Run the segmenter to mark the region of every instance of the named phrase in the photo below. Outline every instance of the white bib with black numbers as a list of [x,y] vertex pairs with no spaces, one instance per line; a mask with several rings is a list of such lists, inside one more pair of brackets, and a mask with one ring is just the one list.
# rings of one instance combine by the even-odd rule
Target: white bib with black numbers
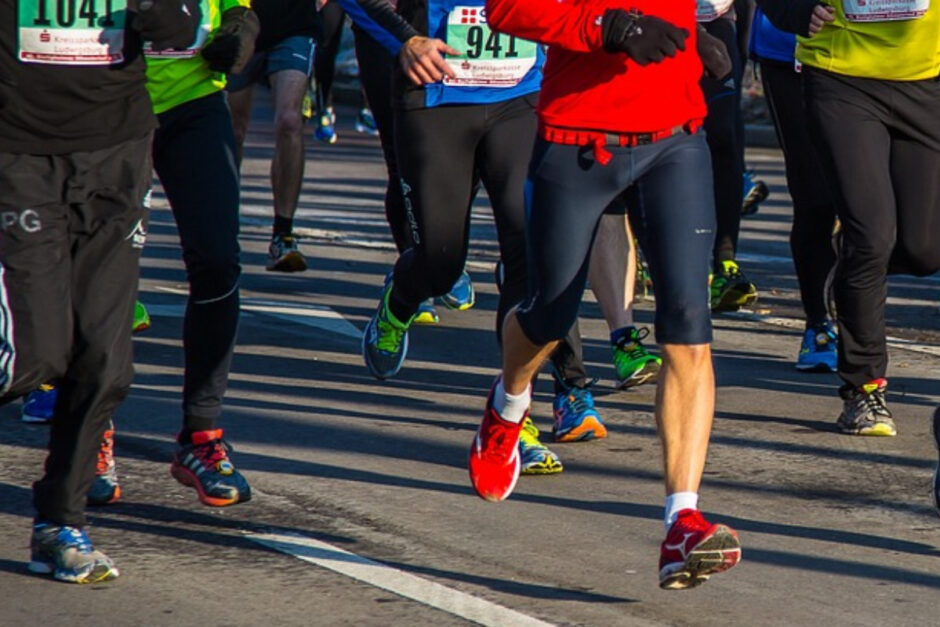
[[114,65],[124,61],[126,0],[18,0],[18,59],[23,62],[63,65]]
[[930,0],[843,0],[843,9],[847,20],[853,22],[873,22],[907,20],[920,18],[929,10]]
[[487,24],[484,6],[455,6],[447,16],[446,38],[448,45],[464,53],[459,56],[447,56],[450,65],[456,74],[455,78],[444,77],[444,85],[476,87],[515,87],[535,65],[537,56],[537,44],[506,34],[492,31]]
[[697,0],[696,17],[696,21],[701,22],[709,22],[716,19],[730,10],[733,4],[733,0]]

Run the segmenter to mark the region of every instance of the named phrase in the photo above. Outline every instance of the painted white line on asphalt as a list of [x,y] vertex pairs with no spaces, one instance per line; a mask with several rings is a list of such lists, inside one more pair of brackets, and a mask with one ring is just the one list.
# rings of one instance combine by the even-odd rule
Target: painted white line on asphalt
[[[261,314],[357,339],[361,338],[363,332],[330,307],[289,302],[250,298],[243,298],[241,302],[242,316]],[[185,305],[158,305],[147,305],[148,310],[155,316],[172,317],[183,317]],[[176,287],[156,286],[156,290],[179,295],[188,296],[188,291]]]
[[[802,331],[805,327],[805,320],[760,314],[750,310],[743,309],[736,312],[730,312],[722,314],[724,316],[758,322]],[[940,357],[940,346],[916,343],[902,338],[887,336],[887,344],[891,347],[933,356]]]
[[318,328],[334,333],[354,338],[361,338],[363,332],[348,321],[340,314],[329,307],[258,299],[243,299],[241,306],[243,311],[257,312],[288,321]]
[[324,542],[302,535],[272,533],[268,534],[247,534],[248,539],[321,567],[479,624],[496,627],[511,625],[521,627],[551,627],[551,624],[499,605],[386,565],[373,561]]

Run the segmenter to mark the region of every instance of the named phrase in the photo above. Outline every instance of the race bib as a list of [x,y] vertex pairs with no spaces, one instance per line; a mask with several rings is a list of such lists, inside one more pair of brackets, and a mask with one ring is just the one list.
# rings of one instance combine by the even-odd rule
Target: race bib
[[144,53],[148,58],[163,59],[172,59],[191,58],[196,56],[205,44],[211,29],[211,15],[208,0],[200,0],[201,18],[201,22],[196,32],[194,43],[186,49],[179,50],[175,49],[170,49],[159,51],[153,51],[151,42],[145,42],[144,47]]
[[455,78],[444,77],[444,84],[458,86],[491,87],[513,87],[521,81],[537,62],[537,43],[506,34],[493,32],[488,26],[484,6],[455,6],[448,15],[446,37],[447,44],[464,53],[459,56],[447,56],[456,74]]
[[847,20],[853,22],[872,22],[906,20],[920,18],[927,12],[931,0],[843,0],[843,9]]
[[727,12],[733,4],[733,0],[697,0],[696,19],[697,22],[711,22]]
[[23,62],[63,65],[112,65],[121,63],[124,59],[126,0],[19,0],[18,21],[18,59]]

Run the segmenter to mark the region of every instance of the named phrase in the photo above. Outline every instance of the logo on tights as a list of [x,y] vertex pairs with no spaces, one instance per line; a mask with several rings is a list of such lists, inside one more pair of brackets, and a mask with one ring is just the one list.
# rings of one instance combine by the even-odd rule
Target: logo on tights
[[413,205],[409,195],[412,189],[402,177],[400,183],[403,195],[406,216],[412,235],[413,242],[419,245],[421,241],[417,221],[413,209]]
[[32,209],[28,209],[21,211],[8,211],[0,212],[0,231],[10,231],[17,227],[28,233],[34,233],[40,231],[42,227],[38,212]]
[[131,231],[125,240],[130,241],[133,248],[139,249],[143,248],[147,237],[147,232],[143,224],[143,220],[139,219],[136,223]]

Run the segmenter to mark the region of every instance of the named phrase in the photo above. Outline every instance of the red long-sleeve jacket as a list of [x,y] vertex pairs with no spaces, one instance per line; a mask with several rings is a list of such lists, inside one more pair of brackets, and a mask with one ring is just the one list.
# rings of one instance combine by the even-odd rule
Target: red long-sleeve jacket
[[[706,108],[699,82],[703,70],[696,48],[695,0],[486,0],[487,21],[493,29],[549,45],[538,109],[541,124],[546,127],[617,133],[641,133],[661,131],[705,118]],[[606,8],[637,9],[647,15],[654,15],[690,32],[683,51],[663,62],[640,66],[622,53],[607,53],[602,48],[600,20]]]

